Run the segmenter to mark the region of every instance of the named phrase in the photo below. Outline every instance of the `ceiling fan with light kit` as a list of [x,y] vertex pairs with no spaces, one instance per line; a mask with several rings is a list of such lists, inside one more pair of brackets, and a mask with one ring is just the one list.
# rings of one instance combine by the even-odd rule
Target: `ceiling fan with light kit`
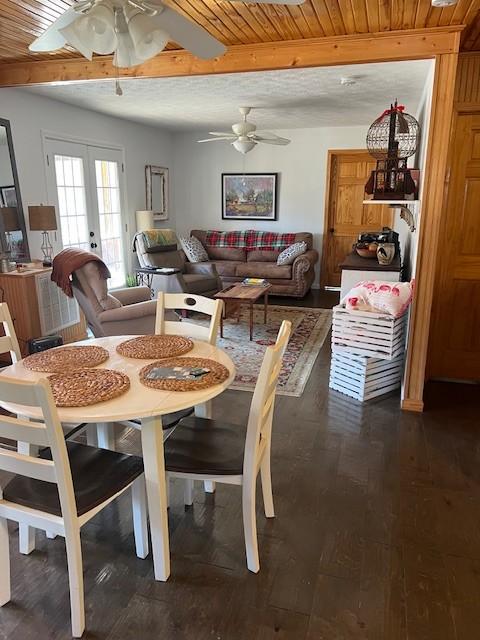
[[[32,52],[52,52],[69,45],[73,47],[91,61],[94,54],[104,55],[113,54],[113,66],[125,68],[138,65],[155,56],[163,50],[169,41],[173,41],[200,58],[209,59],[222,55],[226,51],[226,47],[203,28],[164,4],[159,0],[78,0],[48,28],[45,32],[32,43],[29,48]],[[303,4],[304,0],[253,0],[254,3],[293,5]]]
[[245,154],[252,150],[259,143],[285,146],[289,144],[290,140],[269,132],[257,132],[257,128],[255,124],[246,119],[253,107],[240,107],[239,110],[244,119],[240,122],[232,125],[232,132],[216,132],[212,131],[208,133],[215,137],[199,140],[197,142],[202,143],[217,141],[227,141],[231,143],[236,150],[243,154]]

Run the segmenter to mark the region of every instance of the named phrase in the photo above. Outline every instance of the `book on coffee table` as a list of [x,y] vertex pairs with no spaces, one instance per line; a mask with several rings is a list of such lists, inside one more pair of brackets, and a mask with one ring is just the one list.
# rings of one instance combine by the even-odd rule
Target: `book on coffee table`
[[242,284],[246,285],[255,286],[265,286],[269,284],[267,280],[266,279],[258,278],[245,278],[242,282]]

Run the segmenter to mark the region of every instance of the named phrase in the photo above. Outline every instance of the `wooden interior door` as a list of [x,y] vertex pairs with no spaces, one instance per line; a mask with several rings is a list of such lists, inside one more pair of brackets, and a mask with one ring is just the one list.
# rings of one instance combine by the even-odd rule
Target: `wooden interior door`
[[371,172],[376,167],[376,162],[366,150],[340,150],[338,151],[329,151],[329,169],[327,179],[327,193],[323,252],[320,282],[321,286],[340,286],[341,272],[338,266],[351,251],[353,243],[357,240],[359,233],[369,231],[380,231],[383,226],[393,226],[393,210],[385,205],[374,204],[364,205],[364,189]]
[[465,380],[480,380],[480,114],[458,115],[450,153],[450,177],[447,200],[439,247],[437,272],[429,347],[428,370],[429,377]]

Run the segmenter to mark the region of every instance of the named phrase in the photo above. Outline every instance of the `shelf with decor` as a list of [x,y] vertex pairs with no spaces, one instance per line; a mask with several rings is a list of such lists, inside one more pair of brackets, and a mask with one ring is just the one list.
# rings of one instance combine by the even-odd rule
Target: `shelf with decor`
[[362,204],[367,205],[376,204],[383,205],[387,205],[393,208],[397,208],[401,209],[400,216],[406,223],[411,231],[415,231],[416,227],[415,214],[418,210],[420,204],[420,200],[387,200],[365,199]]

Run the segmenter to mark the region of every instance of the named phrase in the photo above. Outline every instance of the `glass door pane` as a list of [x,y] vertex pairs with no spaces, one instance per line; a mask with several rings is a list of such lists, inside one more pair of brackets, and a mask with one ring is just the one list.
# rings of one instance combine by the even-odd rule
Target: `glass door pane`
[[58,212],[62,243],[63,248],[74,247],[90,250],[86,199],[87,199],[83,158],[54,154],[54,163],[58,203]]
[[101,250],[101,254],[104,261],[109,267],[112,277],[109,283],[111,287],[119,287],[124,285],[126,279],[122,232],[121,196],[119,178],[119,167],[117,161],[101,160],[96,159],[95,164],[95,171]]

